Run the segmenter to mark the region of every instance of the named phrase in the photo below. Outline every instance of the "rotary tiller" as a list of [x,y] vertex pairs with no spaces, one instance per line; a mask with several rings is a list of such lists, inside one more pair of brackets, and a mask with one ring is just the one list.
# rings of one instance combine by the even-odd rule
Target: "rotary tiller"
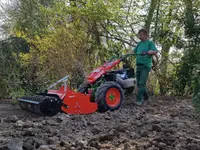
[[[102,112],[118,110],[121,106],[124,99],[124,93],[133,91],[136,84],[136,80],[134,70],[133,68],[127,68],[125,64],[123,65],[123,69],[113,70],[113,68],[117,66],[121,61],[125,62],[126,58],[133,54],[129,54],[122,57],[112,57],[109,61],[105,62],[102,66],[95,69],[88,75],[87,79],[87,83],[83,83],[78,89],[77,92],[72,90],[67,84],[69,76],[64,77],[52,85],[43,93],[37,95],[31,96],[24,96],[18,99],[20,107],[25,110],[47,116],[53,116],[59,112],[63,112],[69,114],[86,114],[93,113],[97,111]],[[58,84],[63,82],[62,86],[57,90],[51,89]]]

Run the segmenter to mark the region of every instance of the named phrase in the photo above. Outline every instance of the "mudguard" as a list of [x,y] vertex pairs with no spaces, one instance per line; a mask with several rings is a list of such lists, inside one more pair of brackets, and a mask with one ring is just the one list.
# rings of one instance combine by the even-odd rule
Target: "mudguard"
[[98,103],[92,102],[90,100],[90,95],[88,94],[83,94],[79,92],[75,92],[72,90],[68,89],[67,91],[67,95],[65,97],[63,101],[63,106],[62,104],[61,109],[64,113],[71,114],[88,114],[96,112],[98,107],[97,104]]

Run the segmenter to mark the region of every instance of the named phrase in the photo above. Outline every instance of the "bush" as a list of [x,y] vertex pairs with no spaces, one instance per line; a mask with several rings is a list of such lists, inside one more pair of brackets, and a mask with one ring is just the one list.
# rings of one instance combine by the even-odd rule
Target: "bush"
[[198,93],[194,96],[192,101],[195,109],[199,114],[200,112],[200,92]]
[[0,78],[0,99],[7,98],[9,94],[6,80],[4,78]]

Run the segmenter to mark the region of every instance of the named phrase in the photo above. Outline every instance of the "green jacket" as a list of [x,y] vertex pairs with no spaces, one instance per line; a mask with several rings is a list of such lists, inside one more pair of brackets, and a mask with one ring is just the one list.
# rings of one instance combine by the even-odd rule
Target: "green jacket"
[[[153,41],[147,40],[145,41],[140,41],[134,49],[133,48],[134,53],[141,53],[145,51],[146,52],[150,50],[158,51],[157,50],[157,49]],[[136,65],[143,64],[150,68],[151,66],[152,68],[152,57],[151,55],[147,55],[141,56],[143,55],[137,55],[136,58]]]

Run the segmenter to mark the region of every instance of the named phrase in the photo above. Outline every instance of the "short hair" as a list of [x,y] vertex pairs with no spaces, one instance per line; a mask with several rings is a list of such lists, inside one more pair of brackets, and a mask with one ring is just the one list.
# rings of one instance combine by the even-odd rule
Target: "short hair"
[[143,28],[139,30],[138,33],[142,33],[141,32],[147,35],[148,35],[148,31],[145,29]]

